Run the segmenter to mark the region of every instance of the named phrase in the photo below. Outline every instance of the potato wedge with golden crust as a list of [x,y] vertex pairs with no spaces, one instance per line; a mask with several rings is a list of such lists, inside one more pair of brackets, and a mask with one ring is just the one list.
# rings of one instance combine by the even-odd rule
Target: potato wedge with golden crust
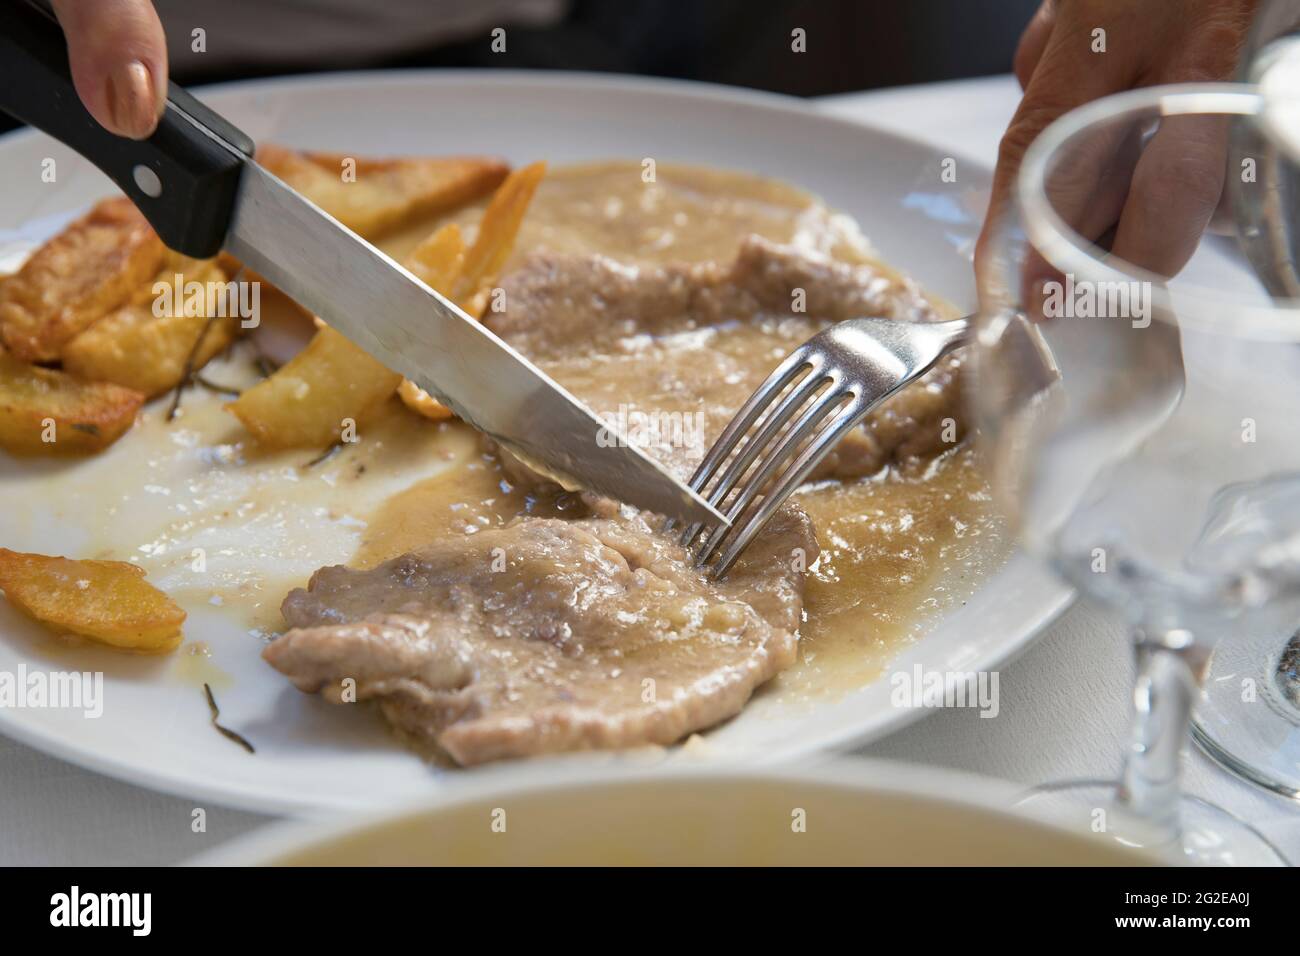
[[[460,270],[464,259],[466,248],[459,226],[453,222],[441,227],[419,244],[408,256],[405,265],[431,288],[447,294]],[[434,420],[442,420],[452,417],[451,411],[409,379],[403,379],[398,389],[398,394],[404,404],[424,417]]]
[[463,265],[466,248],[460,228],[456,223],[447,223],[418,244],[407,257],[405,264],[414,274],[433,289],[448,294]]
[[293,447],[323,447],[341,438],[349,418],[355,423],[395,391],[402,379],[338,332],[322,325],[304,350],[270,376],[247,391],[225,407],[236,415],[263,446],[276,448]]
[[480,222],[475,240],[465,253],[461,267],[447,294],[461,307],[477,317],[481,315],[491,288],[512,251],[518,231],[536,190],[546,171],[546,162],[536,162],[511,173],[494,194]]
[[214,262],[186,259],[172,254],[166,267],[149,283],[139,289],[128,304],[110,313],[68,343],[62,351],[63,369],[88,380],[111,382],[143,392],[150,398],[174,388],[184,375],[187,362],[194,351],[192,370],[197,370],[230,346],[239,333],[239,318],[235,315],[222,316],[209,323],[209,313],[228,310],[203,306],[197,314],[187,314],[185,301],[173,301],[163,315],[154,315],[155,285],[160,282],[170,287],[179,279],[180,283],[224,283],[228,277]]
[[[408,257],[407,267],[434,289],[444,294],[472,316],[480,317],[485,309],[491,290],[508,258],[527,209],[546,170],[545,162],[537,162],[511,173],[495,193],[480,222],[474,243],[466,249],[458,224],[446,224],[421,243]],[[435,420],[450,418],[453,413],[412,381],[404,379],[397,392],[408,407],[425,417]]]
[[403,379],[398,388],[397,392],[402,402],[409,408],[424,417],[435,421],[449,419],[454,417],[454,413],[431,395],[409,379]]
[[[420,217],[447,211],[487,194],[504,179],[509,167],[499,159],[480,157],[363,158],[341,153],[303,152],[269,144],[258,147],[257,159],[264,167],[366,239],[377,238]],[[344,177],[350,170],[356,174],[353,180]]]
[[10,603],[39,622],[57,630],[85,636],[115,648],[141,653],[165,653],[180,645],[186,612],[159,590],[146,582],[144,569],[130,563],[114,561],[84,560],[17,552],[0,548],[0,588]]
[[81,454],[99,451],[110,445],[131,426],[146,397],[141,392],[104,382],[88,382],[63,372],[31,366],[0,350],[0,447],[15,454]]
[[165,248],[144,217],[128,199],[122,197],[101,202],[33,253],[23,267],[0,286],[0,340],[15,357],[27,361],[50,361],[58,358],[64,344],[112,310],[123,304],[140,286],[156,274],[163,263]]

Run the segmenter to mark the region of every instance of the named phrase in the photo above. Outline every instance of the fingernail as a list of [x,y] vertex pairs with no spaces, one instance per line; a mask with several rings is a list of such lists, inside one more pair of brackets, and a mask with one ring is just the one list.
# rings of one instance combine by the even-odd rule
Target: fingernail
[[150,135],[156,126],[158,98],[151,72],[145,64],[136,59],[117,69],[109,78],[108,103],[115,132],[132,138],[141,139]]

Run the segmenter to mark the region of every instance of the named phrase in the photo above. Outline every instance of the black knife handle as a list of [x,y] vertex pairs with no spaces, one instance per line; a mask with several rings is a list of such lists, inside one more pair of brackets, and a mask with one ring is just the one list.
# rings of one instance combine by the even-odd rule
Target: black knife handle
[[254,144],[245,134],[176,85],[170,84],[165,112],[155,133],[139,142],[109,133],[92,118],[74,91],[64,35],[50,13],[27,0],[0,0],[0,109],[45,132],[77,151],[111,178],[138,207],[167,246],[186,255],[207,259],[219,252],[231,220],[244,161],[253,154]]

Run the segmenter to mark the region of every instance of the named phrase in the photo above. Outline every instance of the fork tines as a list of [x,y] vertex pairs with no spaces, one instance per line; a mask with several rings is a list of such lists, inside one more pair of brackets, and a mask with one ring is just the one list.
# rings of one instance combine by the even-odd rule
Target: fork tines
[[681,534],[681,543],[688,548],[696,544],[696,565],[710,565],[715,576],[722,577],[780,506],[802,484],[831,449],[877,405],[933,367],[937,360],[966,340],[972,317],[934,322],[916,322],[867,317],[844,320],[822,330],[792,352],[748,400],[709,451],[689,484],[732,523],[722,529],[694,523]]
[[709,451],[690,481],[691,486],[728,517],[732,526],[722,529],[697,523],[685,528],[678,540],[689,548],[700,538],[694,558],[698,567],[713,561],[711,571],[717,577],[723,576],[789,495],[793,493],[845,433],[859,422],[865,411],[860,389],[854,389],[843,370],[830,361],[815,337],[792,352],[746,402]]

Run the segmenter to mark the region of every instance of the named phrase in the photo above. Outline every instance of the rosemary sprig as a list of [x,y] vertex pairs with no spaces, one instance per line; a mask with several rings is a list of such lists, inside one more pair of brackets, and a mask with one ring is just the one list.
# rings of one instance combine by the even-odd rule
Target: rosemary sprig
[[343,442],[337,439],[314,458],[299,467],[302,469],[308,469],[323,462],[329,458],[342,447]]
[[205,682],[203,688],[209,705],[212,725],[221,734],[241,746],[250,754],[255,754],[255,749],[249,741],[237,732],[225,727],[219,723],[220,712],[209,684]]
[[190,350],[185,362],[182,375],[176,386],[172,401],[166,416],[166,422],[172,422],[179,409],[182,393],[189,385],[194,374],[194,365],[202,345],[215,321],[219,316],[215,313],[209,316]]
[[255,364],[259,372],[263,378],[269,378],[279,368],[278,364],[269,359],[259,351],[255,357]]

